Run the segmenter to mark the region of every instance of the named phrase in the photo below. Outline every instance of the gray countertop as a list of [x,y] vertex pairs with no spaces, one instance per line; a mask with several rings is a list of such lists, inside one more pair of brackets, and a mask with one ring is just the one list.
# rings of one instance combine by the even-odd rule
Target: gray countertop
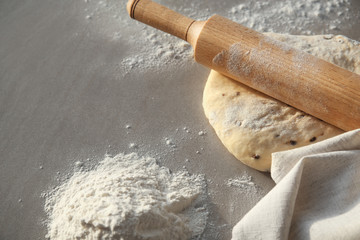
[[[103,159],[104,154],[137,151],[141,155],[155,156],[161,164],[175,171],[185,168],[192,174],[205,174],[208,186],[210,216],[202,239],[230,239],[232,226],[265,195],[274,185],[269,175],[248,168],[233,157],[223,146],[208,123],[202,109],[202,92],[209,70],[195,63],[189,58],[144,68],[126,68],[123,59],[135,54],[141,54],[142,49],[130,43],[141,44],[141,39],[130,41],[141,36],[141,32],[149,28],[129,19],[125,10],[126,1],[42,0],[1,0],[0,5],[0,239],[44,239],[46,232],[43,222],[46,218],[42,194],[58,184],[61,179],[71,172],[76,161],[87,159],[93,164]],[[191,11],[180,6],[192,6],[193,18],[202,18],[217,13],[225,15],[232,6],[245,1],[221,1],[209,0],[187,1],[163,0],[162,4],[185,13]],[[349,14],[355,16],[333,31],[360,41],[360,1],[353,0]],[[225,186],[227,180],[246,173],[251,176],[260,190],[252,194],[247,194],[235,187]],[[174,140],[177,148],[169,148],[163,141],[168,137]],[[129,143],[137,143],[138,149],[129,149]],[[314,22],[315,33],[321,33],[317,26]],[[205,136],[199,136],[198,131],[206,131]],[[130,129],[126,128],[127,123],[131,125]],[[183,131],[185,126],[190,132]]]

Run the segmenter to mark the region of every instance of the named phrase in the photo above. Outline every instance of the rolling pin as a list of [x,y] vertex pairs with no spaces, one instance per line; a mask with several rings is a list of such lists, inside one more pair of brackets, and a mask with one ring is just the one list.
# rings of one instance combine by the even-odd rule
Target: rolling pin
[[360,76],[328,62],[315,57],[309,54],[295,49],[279,41],[273,39],[221,16],[215,15],[204,21],[196,21],[171,10],[150,0],[129,0],[127,4],[127,11],[132,18],[180,38],[190,43],[194,50],[194,57],[197,62],[204,65],[265,94],[318,118],[343,130],[349,131],[360,127]]

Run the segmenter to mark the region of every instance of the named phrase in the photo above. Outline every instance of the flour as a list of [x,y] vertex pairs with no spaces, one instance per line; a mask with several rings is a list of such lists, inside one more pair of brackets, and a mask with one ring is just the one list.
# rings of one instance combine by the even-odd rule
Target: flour
[[188,60],[188,61],[192,60],[193,52],[190,45],[188,43],[178,39],[174,39],[174,37],[164,33],[152,33],[156,30],[147,30],[141,33],[141,39],[146,39],[148,43],[140,45],[141,53],[133,55],[127,57],[122,60],[121,65],[123,69],[127,73],[133,69],[160,69],[164,65],[175,65],[180,65],[184,64],[184,61]]
[[[351,20],[348,13],[351,6],[350,0],[331,0],[323,1],[315,0],[297,1],[293,0],[277,1],[264,1],[250,0],[245,3],[240,4],[231,8],[228,12],[228,17],[235,21],[255,30],[262,32],[274,32],[296,34],[322,34],[331,32],[335,33],[339,33],[341,29],[341,23]],[[314,25],[320,27],[314,31]]]
[[274,123],[274,119],[268,115],[269,111],[275,114],[278,112],[278,107],[272,102],[266,102],[259,100],[253,99],[250,104],[246,103],[240,102],[236,105],[226,108],[225,113],[225,119],[224,123],[227,127],[231,128],[234,124],[239,127],[248,128],[254,131],[259,131],[264,128],[271,127]]
[[165,141],[166,145],[167,145],[174,148],[176,147],[176,145],[172,139],[166,138],[165,137]]
[[129,146],[130,149],[138,148],[138,145],[135,143],[130,143]]
[[252,176],[249,176],[246,172],[244,175],[239,177],[233,178],[231,178],[226,181],[226,185],[229,187],[234,187],[239,189],[244,192],[257,192],[259,187],[255,184],[252,178]]
[[[137,47],[137,53],[126,57],[122,60],[121,65],[122,70],[126,73],[128,73],[134,69],[148,70],[157,71],[163,69],[164,66],[185,66],[185,64],[193,64],[193,50],[190,44],[180,39],[156,29],[145,25],[142,23],[134,23],[137,22],[129,18],[126,20],[131,22],[129,24],[139,24],[143,25],[143,30],[136,33],[137,37],[130,40],[130,44]],[[182,7],[173,10],[183,13],[184,15],[198,19],[206,19],[210,16],[209,9],[202,9],[199,12],[199,3],[195,2],[191,2],[185,5],[189,7]]]
[[199,131],[198,134],[200,136],[205,136],[206,134],[206,132],[204,131]]
[[92,170],[86,171],[76,171],[73,176],[47,196],[45,209],[49,217],[47,238],[52,239],[159,239],[187,239],[200,235],[206,226],[207,212],[204,202],[205,183],[203,177],[198,175],[190,175],[185,171],[171,174],[168,168],[158,166],[154,158],[146,157],[139,157],[135,152],[127,155],[121,154],[114,157],[107,157]]

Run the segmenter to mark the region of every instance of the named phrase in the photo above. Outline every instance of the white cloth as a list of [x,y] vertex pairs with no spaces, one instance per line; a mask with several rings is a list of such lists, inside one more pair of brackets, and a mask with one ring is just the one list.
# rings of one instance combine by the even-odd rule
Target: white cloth
[[288,239],[295,240],[318,239],[322,240],[337,239],[360,239],[360,128],[312,145],[292,150],[272,154],[271,176],[277,185],[252,209],[233,227],[232,240],[255,239],[269,240],[276,239]]

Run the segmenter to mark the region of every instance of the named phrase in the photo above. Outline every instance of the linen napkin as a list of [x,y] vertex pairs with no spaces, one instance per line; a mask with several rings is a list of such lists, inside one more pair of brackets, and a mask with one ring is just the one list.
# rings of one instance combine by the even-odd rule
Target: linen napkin
[[268,240],[277,239],[281,240],[286,239],[319,239],[323,240],[336,239],[360,239],[360,128],[323,141],[318,143],[288,151],[273,153],[272,157],[271,176],[277,185],[247,213],[233,228],[232,235],[232,240],[249,239],[264,239]]

